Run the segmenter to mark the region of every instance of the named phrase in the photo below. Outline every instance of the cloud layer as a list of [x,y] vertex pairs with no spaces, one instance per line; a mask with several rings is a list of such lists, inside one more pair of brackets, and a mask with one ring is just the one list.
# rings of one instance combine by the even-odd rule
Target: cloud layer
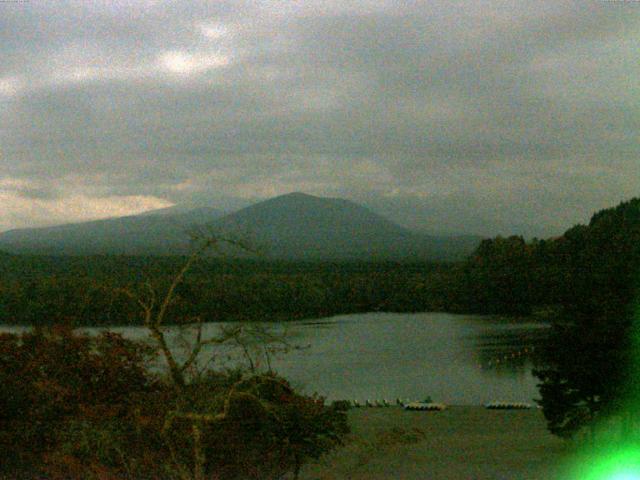
[[341,196],[364,202],[404,223],[434,232],[453,231],[488,234],[555,232],[587,218],[589,213],[639,193],[640,64],[636,60],[640,35],[640,5],[632,2],[512,1],[330,1],[224,1],[212,2],[142,1],[78,2],[16,2],[0,4],[0,229],[121,214],[183,202],[231,205],[297,190],[322,195]]

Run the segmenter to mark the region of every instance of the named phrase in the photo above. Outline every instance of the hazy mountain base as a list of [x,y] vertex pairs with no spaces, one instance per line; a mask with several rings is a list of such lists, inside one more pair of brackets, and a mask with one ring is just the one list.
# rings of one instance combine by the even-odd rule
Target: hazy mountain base
[[396,407],[352,409],[349,413],[349,421],[353,432],[347,446],[324,458],[321,462],[307,465],[303,470],[302,478],[306,480],[327,480],[331,479],[448,480],[466,479],[483,480],[546,480],[558,478],[567,479],[567,466],[580,442],[565,442],[550,434],[546,429],[542,413],[538,409],[510,411],[488,410],[478,406],[453,406],[442,412],[409,412]]
[[12,230],[7,232],[0,233],[0,244],[6,249],[15,253],[53,254],[57,255],[114,254],[146,255],[157,254],[161,255],[187,253],[190,247],[188,231],[195,225],[207,224],[222,216],[222,212],[209,208],[201,208],[182,212],[161,212],[48,227]]

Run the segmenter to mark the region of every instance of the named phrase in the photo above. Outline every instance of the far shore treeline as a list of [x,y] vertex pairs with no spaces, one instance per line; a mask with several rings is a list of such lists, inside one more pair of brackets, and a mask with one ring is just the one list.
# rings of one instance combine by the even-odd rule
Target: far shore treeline
[[[175,303],[172,307],[172,320],[179,322],[199,317],[206,321],[228,321],[243,320],[274,321],[324,317],[338,314],[377,311],[410,311],[443,310],[449,308],[443,301],[452,268],[450,264],[339,262],[303,262],[203,259],[196,265],[178,288]],[[187,258],[182,256],[149,257],[111,256],[67,257],[10,255],[0,257],[0,323],[39,325],[66,324],[75,326],[92,325],[136,325],[142,321],[138,304],[123,293],[124,289],[144,293],[147,281],[158,291],[165,291]]]

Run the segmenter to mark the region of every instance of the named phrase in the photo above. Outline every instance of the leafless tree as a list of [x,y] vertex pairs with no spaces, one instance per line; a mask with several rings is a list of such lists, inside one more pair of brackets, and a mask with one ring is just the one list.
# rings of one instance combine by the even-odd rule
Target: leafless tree
[[203,445],[202,434],[204,425],[224,421],[227,417],[231,405],[239,399],[261,405],[260,399],[250,392],[237,390],[244,380],[237,381],[226,394],[223,411],[216,415],[203,414],[191,411],[188,404],[179,400],[186,398],[189,381],[188,372],[196,366],[199,358],[205,348],[214,345],[220,346],[224,344],[239,348],[249,364],[250,373],[256,373],[260,356],[265,359],[267,370],[271,372],[271,356],[276,353],[285,352],[296,347],[287,340],[287,332],[278,333],[266,325],[238,323],[222,327],[217,335],[207,338],[203,337],[203,319],[199,316],[179,325],[190,329],[195,338],[188,342],[185,358],[181,360],[168,338],[169,310],[175,299],[177,289],[189,272],[202,257],[212,251],[221,253],[221,245],[227,245],[245,252],[257,252],[249,243],[235,237],[214,235],[210,233],[192,232],[192,241],[195,247],[173,279],[165,292],[161,295],[150,281],[145,282],[141,293],[127,288],[118,290],[137,303],[143,315],[143,322],[150,336],[166,363],[170,380],[178,395],[178,407],[167,416],[162,433],[168,437],[172,426],[176,420],[188,421],[191,425],[191,432],[193,443],[193,463],[191,468],[180,461],[171,444],[171,440],[167,437],[167,443],[171,452],[175,472],[181,480],[204,480],[206,460]]

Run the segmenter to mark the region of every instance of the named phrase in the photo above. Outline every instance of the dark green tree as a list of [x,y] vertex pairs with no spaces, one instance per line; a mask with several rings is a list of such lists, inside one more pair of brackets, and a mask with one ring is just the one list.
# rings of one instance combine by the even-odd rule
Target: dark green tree
[[634,199],[615,208],[602,211],[593,216],[589,225],[572,228],[556,241],[556,264],[561,265],[566,275],[562,301],[562,312],[556,320],[550,342],[540,359],[544,365],[534,372],[540,381],[541,404],[551,432],[564,437],[571,437],[583,427],[594,424],[597,419],[617,414],[624,414],[625,403],[639,394],[637,361],[635,353],[638,327],[634,320],[634,309],[638,274],[640,270],[640,199]]

